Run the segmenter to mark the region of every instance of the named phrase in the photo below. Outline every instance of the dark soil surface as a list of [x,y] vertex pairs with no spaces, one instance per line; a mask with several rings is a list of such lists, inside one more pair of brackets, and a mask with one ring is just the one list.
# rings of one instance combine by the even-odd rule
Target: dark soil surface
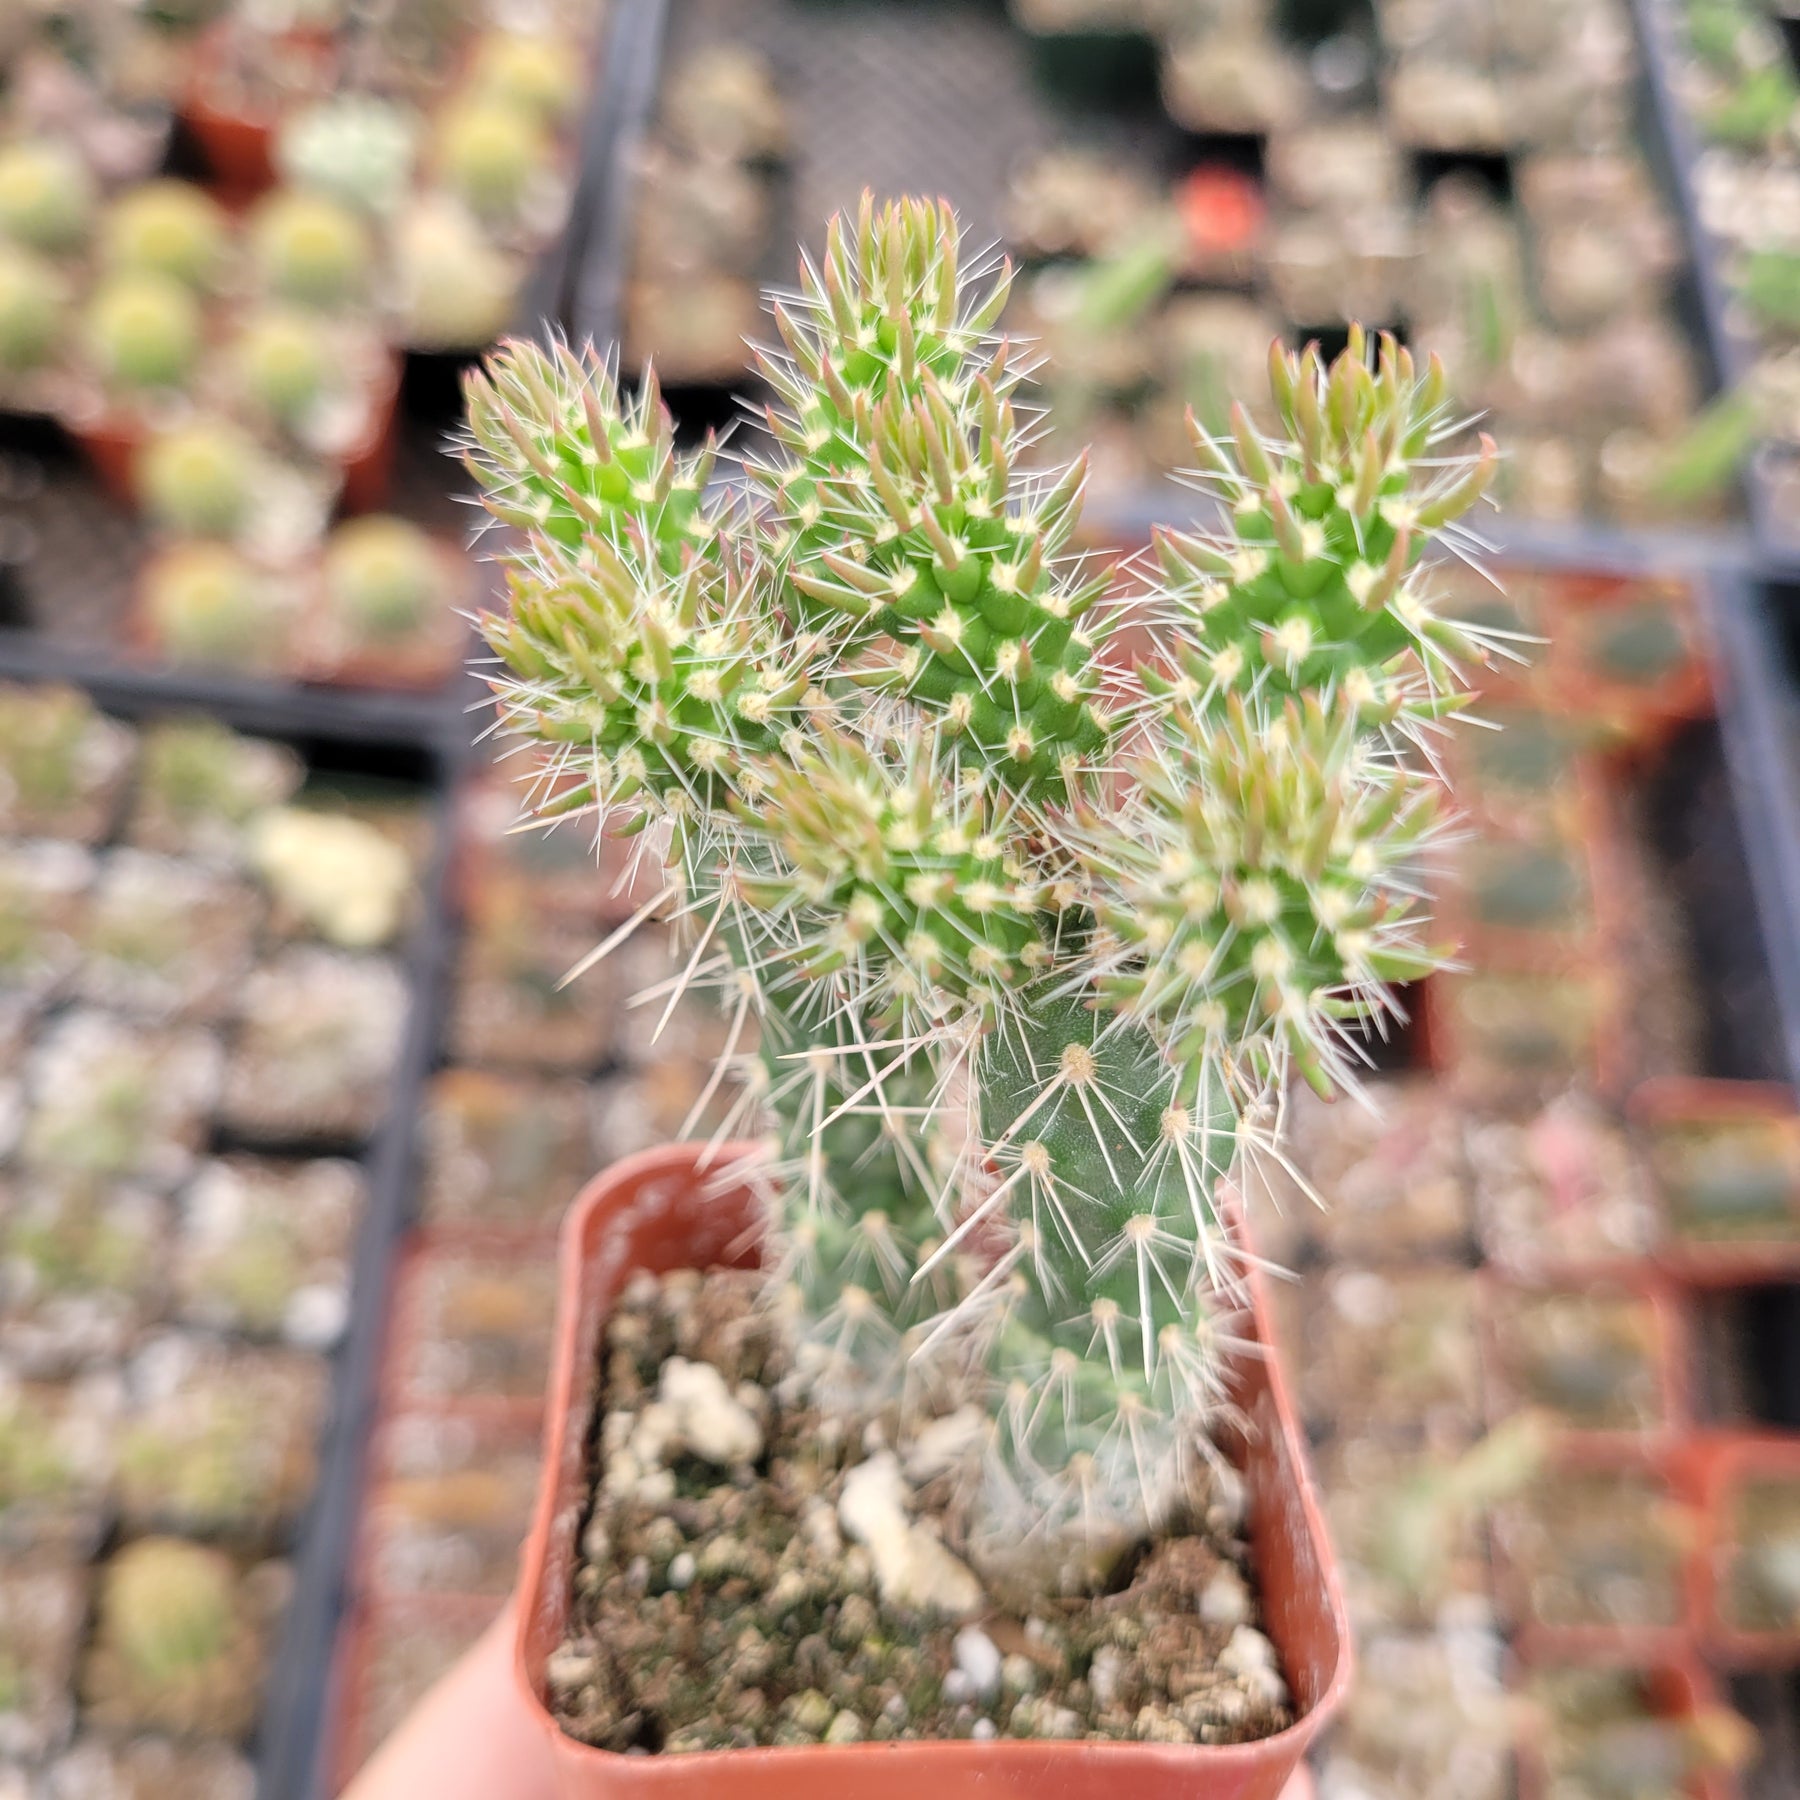
[[[958,1618],[884,1601],[875,1558],[840,1530],[838,1504],[849,1471],[884,1453],[892,1420],[825,1415],[797,1394],[774,1323],[758,1306],[757,1276],[722,1272],[635,1280],[606,1331],[593,1510],[584,1532],[568,1636],[549,1664],[552,1706],[571,1736],[629,1753],[885,1739],[1078,1738],[1224,1744],[1270,1736],[1294,1717],[1273,1647],[1258,1628],[1234,1497],[1217,1488],[1181,1534],[1145,1545],[1105,1595],[1046,1599],[1020,1612],[975,1606]],[[678,1433],[664,1458],[643,1454],[646,1415],[667,1425],[670,1358],[680,1378],[700,1364],[727,1417],[761,1446],[733,1463],[716,1441],[713,1461],[692,1452]],[[902,1447],[911,1521],[942,1541],[930,1549],[962,1554],[964,1538],[956,1475],[928,1472]]]

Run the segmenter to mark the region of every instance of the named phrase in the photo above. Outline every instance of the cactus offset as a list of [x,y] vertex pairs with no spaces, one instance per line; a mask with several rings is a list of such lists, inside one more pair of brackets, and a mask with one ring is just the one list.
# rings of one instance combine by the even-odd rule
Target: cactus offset
[[1261,438],[1239,410],[1230,442],[1195,433],[1225,529],[1161,533],[1133,583],[1074,555],[1085,468],[1032,472],[1019,350],[995,334],[1008,274],[961,267],[958,224],[947,205],[864,203],[774,312],[785,351],[761,353],[774,452],[746,462],[742,492],[708,490],[713,448],[678,452],[652,380],[629,402],[594,355],[509,345],[469,384],[471,461],[492,512],[527,539],[508,553],[510,606],[484,620],[502,724],[543,747],[532,799],[546,816],[631,817],[670,870],[661,903],[686,927],[690,954],[670,989],[717,987],[731,1015],[728,1058],[758,1029],[743,1105],[767,1121],[770,1237],[814,1381],[898,1392],[927,1364],[982,1394],[993,1418],[982,1516],[990,1545],[1031,1537],[1093,1559],[1165,1516],[1225,1392],[1242,1262],[1217,1191],[1232,1164],[1272,1146],[1290,1068],[1324,1089],[1353,1078],[1347,1025],[1396,1008],[1388,986],[1436,966],[1416,894],[1438,815],[1429,752],[1460,706],[1466,670],[1500,648],[1433,610],[1426,553],[1483,494],[1493,457],[1450,457],[1443,372],[1356,333],[1341,359],[1273,353],[1274,408],[1291,442]]

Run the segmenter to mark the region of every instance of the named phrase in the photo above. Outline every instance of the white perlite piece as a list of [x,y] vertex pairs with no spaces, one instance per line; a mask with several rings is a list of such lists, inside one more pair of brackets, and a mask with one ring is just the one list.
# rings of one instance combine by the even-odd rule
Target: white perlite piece
[[1200,1597],[1199,1612],[1203,1621],[1214,1626],[1233,1627],[1247,1624],[1251,1616],[1251,1598],[1247,1585],[1238,1571],[1228,1564],[1221,1564],[1210,1579]]
[[752,1462],[761,1454],[764,1444],[763,1430],[752,1412],[728,1390],[721,1374],[713,1365],[672,1356],[662,1366],[658,1399],[674,1413],[675,1432],[688,1452],[720,1467]]
[[951,1616],[966,1616],[982,1609],[986,1599],[977,1577],[928,1530],[910,1520],[906,1511],[911,1494],[893,1452],[883,1451],[848,1471],[838,1505],[838,1520],[845,1534],[868,1549],[883,1600],[898,1606],[934,1611]]
[[967,1626],[957,1633],[953,1646],[956,1667],[965,1675],[974,1694],[982,1698],[989,1698],[998,1693],[1001,1681],[1002,1653],[985,1632],[974,1626]]
[[658,1396],[637,1413],[609,1413],[603,1427],[604,1491],[653,1506],[667,1505],[676,1490],[667,1466],[684,1453],[723,1468],[754,1462],[764,1449],[764,1433],[752,1411],[727,1389],[722,1376],[714,1366],[671,1356],[662,1367]]
[[1246,1624],[1239,1624],[1218,1659],[1218,1666],[1227,1673],[1236,1676],[1251,1693],[1273,1705],[1285,1704],[1289,1697],[1287,1686],[1279,1671],[1279,1664],[1273,1644],[1263,1633]]

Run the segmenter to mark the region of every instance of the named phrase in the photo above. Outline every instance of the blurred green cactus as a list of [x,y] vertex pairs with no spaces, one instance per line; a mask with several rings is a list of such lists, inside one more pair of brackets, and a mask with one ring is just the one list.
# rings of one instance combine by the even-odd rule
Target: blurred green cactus
[[768,1125],[770,1230],[815,1381],[897,1391],[927,1352],[983,1394],[992,1419],[982,1515],[989,1543],[1078,1542],[1092,1554],[1166,1515],[1226,1393],[1233,1317],[1244,1305],[1242,1250],[1217,1189],[1232,1162],[1269,1150],[1289,1069],[1327,1090],[1354,1079],[1348,1025],[1397,1010],[1389,987],[1437,965],[1416,895],[1438,814],[1431,751],[1461,704],[1467,671],[1498,647],[1433,606],[1428,552],[1482,496],[1494,455],[1454,456],[1443,372],[1356,331],[1336,363],[1274,349],[1269,366],[1281,440],[1261,436],[1240,407],[1224,441],[1194,428],[1203,481],[1222,503],[1213,529],[1163,532],[1129,579],[1076,553],[1085,466],[1031,471],[1034,412],[1018,395],[1030,359],[995,332],[1008,272],[964,263],[948,205],[864,202],[773,309],[783,350],[760,353],[773,451],[745,459],[741,489],[712,488],[713,447],[679,452],[652,379],[630,400],[594,354],[509,344],[468,384],[470,459],[493,514],[525,535],[508,564],[508,607],[484,619],[502,721],[543,746],[542,812],[635,819],[667,853],[666,905],[690,932],[683,986],[716,986],[732,1018],[728,1054],[757,1026],[746,1097]]
[[314,315],[288,307],[270,306],[245,320],[234,348],[233,366],[246,396],[256,410],[289,430],[301,426],[330,388],[337,373],[331,340]]
[[148,182],[123,194],[107,211],[102,230],[102,254],[111,268],[160,274],[201,290],[212,287],[221,275],[229,240],[228,222],[222,207],[201,189],[176,179]]
[[514,313],[522,272],[516,261],[486,239],[467,210],[446,196],[425,196],[398,227],[396,243],[401,306],[408,345],[425,350],[480,349],[490,344],[505,330]]
[[327,601],[359,638],[384,642],[405,637],[430,620],[435,604],[442,599],[445,587],[442,555],[428,534],[404,519],[375,515],[341,525],[330,542],[323,557]]
[[244,667],[266,662],[275,647],[266,579],[239,553],[223,543],[195,542],[175,546],[147,566],[144,576],[144,607],[159,650],[174,660]]
[[312,192],[279,190],[263,201],[249,223],[252,262],[271,295],[297,304],[328,309],[342,308],[365,298],[370,285],[375,257],[373,241],[364,222],[337,200]]
[[258,1676],[254,1633],[243,1615],[238,1575],[229,1557],[217,1549],[172,1538],[152,1536],[127,1545],[109,1562],[102,1578],[98,1629],[83,1682],[97,1721],[115,1730],[147,1729],[231,1737],[243,1732],[254,1715]]
[[449,107],[438,127],[435,147],[438,170],[449,188],[480,218],[509,221],[518,214],[540,172],[549,165],[550,142],[532,110],[494,97],[478,95]]
[[108,1568],[104,1609],[110,1637],[135,1672],[150,1684],[174,1682],[217,1658],[230,1643],[233,1620],[231,1565],[219,1552],[173,1539],[144,1539],[126,1549]]
[[194,295],[183,283],[167,275],[147,271],[122,273],[107,278],[91,297],[84,320],[87,347],[102,380],[109,388],[138,391],[182,388],[194,370],[202,346],[202,317]]
[[68,296],[67,286],[56,267],[37,253],[0,241],[0,375],[24,375],[43,367],[54,359],[62,339]]
[[582,59],[576,47],[550,34],[498,30],[482,36],[474,49],[469,87],[474,94],[525,113],[546,128],[554,128],[568,118],[580,101],[585,82]]
[[230,537],[244,524],[255,496],[258,458],[255,445],[239,427],[220,419],[203,417],[153,437],[136,458],[135,476],[142,504],[156,523],[179,536]]
[[0,235],[45,254],[66,254],[81,248],[91,229],[96,202],[95,181],[75,149],[54,140],[26,139],[0,147]]
[[300,112],[283,127],[276,157],[284,179],[354,209],[386,218],[398,212],[410,193],[418,136],[418,120],[407,107],[371,94],[352,93],[325,100]]

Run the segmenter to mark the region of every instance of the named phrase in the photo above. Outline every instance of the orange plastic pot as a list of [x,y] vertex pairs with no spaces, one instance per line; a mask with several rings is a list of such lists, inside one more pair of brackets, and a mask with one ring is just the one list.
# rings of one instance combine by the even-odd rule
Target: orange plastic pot
[[1800,1436],[1732,1434],[1701,1437],[1691,1447],[1689,1463],[1703,1513],[1699,1541],[1691,1566],[1692,1608],[1708,1656],[1730,1668],[1788,1667],[1800,1661],[1800,1623],[1789,1629],[1763,1630],[1732,1622],[1726,1597],[1734,1560],[1741,1548],[1732,1518],[1735,1498],[1747,1484],[1770,1479],[1800,1494]]
[[[1531,1496],[1510,1501],[1497,1510],[1490,1525],[1497,1597],[1515,1632],[1515,1643],[1535,1660],[1655,1663],[1677,1655],[1691,1642],[1691,1551],[1696,1514],[1681,1446],[1615,1434],[1569,1433],[1559,1438],[1532,1492],[1561,1476],[1632,1477],[1646,1490],[1645,1509],[1668,1540],[1668,1617],[1660,1619],[1613,1621],[1545,1617],[1534,1596],[1528,1548]],[[1564,1586],[1580,1588],[1585,1599],[1592,1589],[1585,1576],[1565,1575]],[[1539,1521],[1546,1535],[1552,1527],[1561,1534],[1563,1519]]]
[[[720,1172],[747,1144],[709,1155],[704,1146],[680,1145],[645,1152],[616,1164],[585,1189],[565,1224],[544,1475],[536,1520],[523,1554],[515,1667],[520,1690],[550,1743],[563,1800],[978,1800],[1279,1800],[1308,1747],[1339,1706],[1350,1680],[1350,1638],[1345,1603],[1282,1374],[1274,1354],[1244,1359],[1237,1370],[1234,1397],[1248,1429],[1229,1449],[1245,1471],[1251,1506],[1250,1549],[1264,1604],[1266,1629],[1277,1647],[1301,1716],[1290,1729],[1258,1743],[1219,1747],[1011,1740],[871,1743],[628,1757],[589,1747],[561,1734],[546,1704],[545,1664],[563,1638],[589,1481],[587,1449],[596,1397],[601,1333],[609,1307],[633,1272],[754,1263],[758,1217],[752,1193]],[[1266,1298],[1257,1287],[1252,1328],[1264,1348],[1272,1348]]]
[[[177,107],[181,123],[200,149],[218,193],[231,204],[245,204],[277,183],[273,148],[280,120],[276,109],[219,97],[229,91],[224,72],[231,53],[232,23],[226,19],[202,35],[190,56],[187,82]],[[329,32],[298,29],[278,35],[271,46],[305,77],[296,85],[296,93],[328,93],[337,55]]]
[[[1546,662],[1552,697],[1589,722],[1601,724],[1633,756],[1654,753],[1680,723],[1711,716],[1715,709],[1713,679],[1696,612],[1696,597],[1691,587],[1673,581],[1597,576],[1568,576],[1545,583],[1543,610],[1551,640]],[[1682,653],[1666,671],[1637,682],[1607,671],[1598,660],[1597,635],[1612,621],[1639,605],[1659,601],[1667,607]]]
[[391,480],[397,433],[397,419],[401,372],[399,356],[391,355],[384,365],[378,390],[373,394],[369,426],[361,441],[349,448],[342,458],[342,486],[339,498],[340,509],[349,515],[378,511],[386,504]]
[[136,468],[138,457],[148,435],[142,423],[130,415],[107,412],[90,421],[69,427],[103,490],[118,504],[135,510],[138,503]]
[[[1663,1213],[1663,1230],[1657,1259],[1679,1282],[1698,1287],[1734,1287],[1789,1281],[1800,1275],[1800,1180],[1787,1191],[1786,1216],[1776,1228],[1710,1236],[1684,1230],[1652,1159],[1654,1185]],[[1800,1135],[1800,1119],[1792,1089],[1781,1083],[1671,1076],[1644,1081],[1631,1094],[1626,1111],[1636,1125],[1652,1137],[1660,1130],[1764,1122],[1773,1129]]]
[[[1634,1664],[1628,1658],[1611,1666],[1638,1667],[1649,1703],[1658,1718],[1673,1721],[1690,1721],[1721,1708],[1717,1691],[1706,1669],[1688,1649],[1680,1648],[1663,1657]],[[1541,1728],[1534,1723],[1519,1732],[1515,1745],[1517,1800],[1547,1800],[1552,1791],[1551,1774],[1544,1757]],[[1740,1786],[1729,1772],[1717,1769],[1695,1772],[1681,1791],[1692,1800],[1735,1800]],[[1526,1656],[1526,1665],[1558,1662],[1561,1658]]]
[[1481,1337],[1488,1422],[1492,1428],[1529,1406],[1542,1405],[1523,1389],[1514,1359],[1509,1353],[1506,1319],[1535,1300],[1556,1297],[1615,1297],[1643,1302],[1653,1331],[1648,1353],[1655,1375],[1657,1402],[1655,1419],[1645,1426],[1600,1427],[1560,1417],[1558,1422],[1590,1439],[1667,1447],[1676,1444],[1688,1430],[1691,1414],[1689,1369],[1690,1337],[1683,1296],[1670,1282],[1641,1267],[1573,1280],[1526,1281],[1493,1269],[1481,1271]]

